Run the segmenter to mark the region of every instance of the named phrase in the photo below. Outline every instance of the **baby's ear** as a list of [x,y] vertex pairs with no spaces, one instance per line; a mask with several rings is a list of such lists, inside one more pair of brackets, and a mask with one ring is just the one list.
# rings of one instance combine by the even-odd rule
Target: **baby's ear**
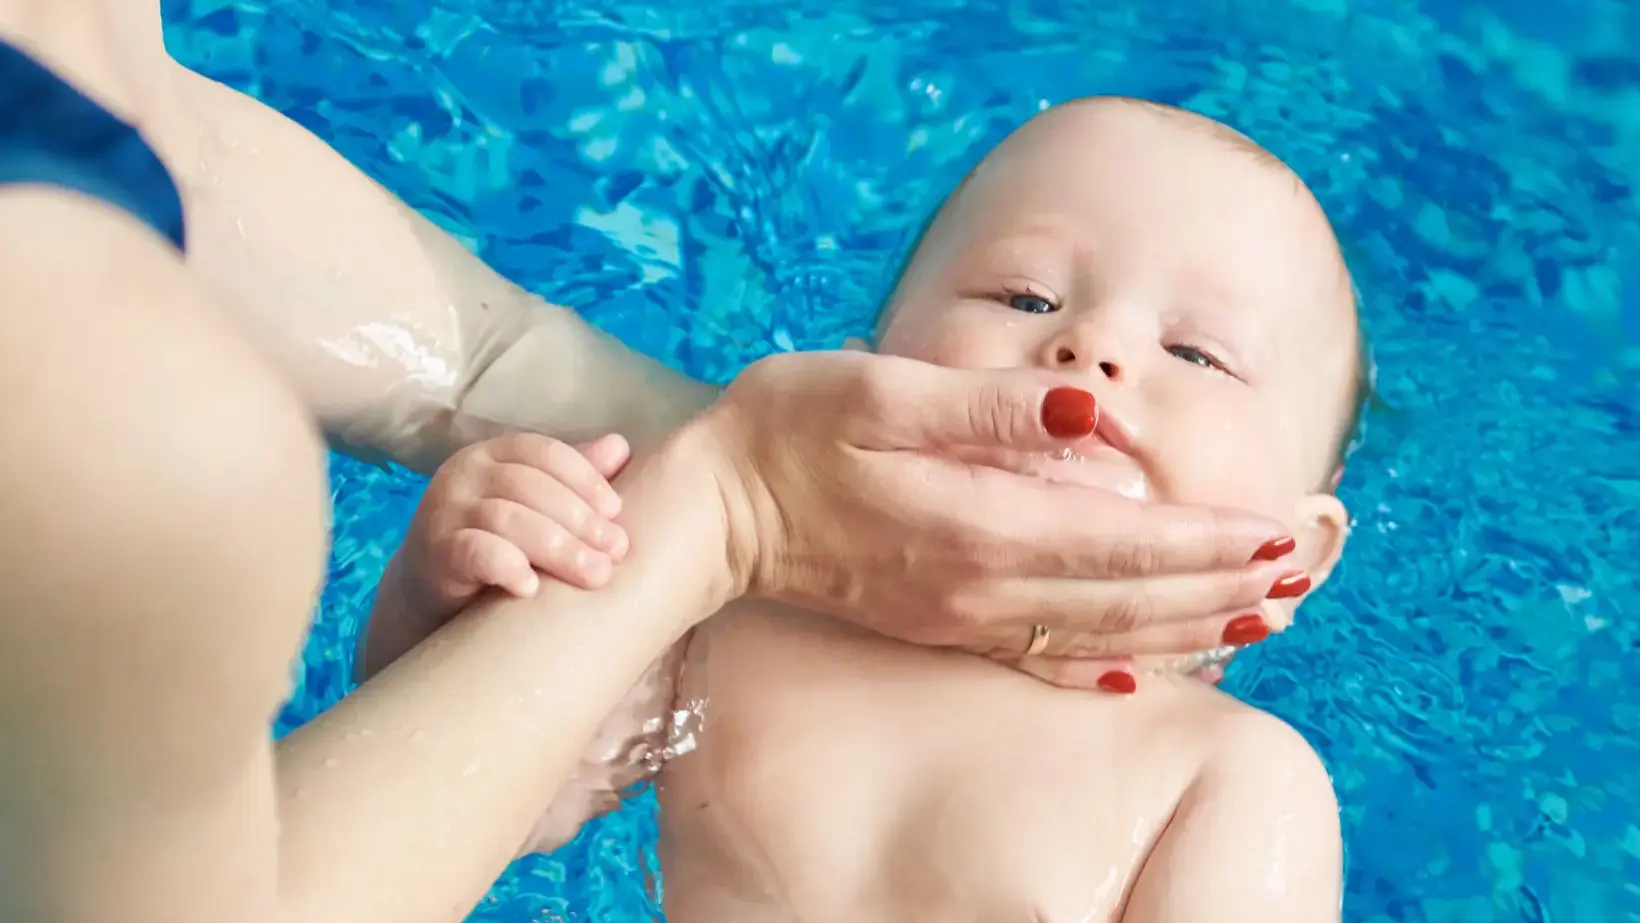
[[[1286,560],[1305,571],[1312,579],[1312,592],[1325,582],[1341,557],[1349,530],[1349,515],[1342,502],[1331,493],[1306,495],[1298,504],[1293,521],[1297,548]],[[1267,622],[1278,631],[1290,626],[1301,599],[1267,600],[1259,607]]]
[[871,352],[872,350],[870,344],[866,341],[858,337],[846,337],[843,345],[843,349],[852,351]]
[[1294,518],[1297,547],[1292,557],[1295,564],[1304,568],[1312,578],[1313,586],[1318,587],[1327,579],[1341,557],[1349,533],[1350,517],[1344,504],[1333,493],[1318,493],[1305,496],[1298,504]]

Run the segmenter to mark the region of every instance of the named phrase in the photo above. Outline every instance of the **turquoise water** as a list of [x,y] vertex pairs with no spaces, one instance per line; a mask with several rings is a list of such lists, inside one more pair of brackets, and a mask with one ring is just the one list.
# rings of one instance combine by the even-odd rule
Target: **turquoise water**
[[[280,0],[265,4],[172,0],[169,37],[179,58],[284,110],[473,246],[504,273],[688,371],[720,380],[769,350],[828,346],[864,329],[912,230],[986,148],[1044,103],[1096,92],[1150,96],[1228,119],[1286,159],[1315,187],[1351,250],[1380,367],[1382,399],[1343,491],[1359,522],[1344,567],[1289,634],[1238,660],[1227,687],[1295,723],[1329,761],[1344,807],[1349,854],[1346,918],[1353,921],[1640,921],[1640,624],[1640,459],[1639,230],[1634,193],[1640,157],[1640,6],[1615,2],[1466,4],[1396,0],[1172,2],[737,0],[676,11],[620,0],[584,4],[543,0]],[[345,659],[374,581],[405,526],[421,481],[335,460],[336,537],[330,584],[285,726],[300,722],[345,692]],[[644,849],[655,829],[645,801],[592,829],[556,856],[519,862],[475,920],[644,920]]]

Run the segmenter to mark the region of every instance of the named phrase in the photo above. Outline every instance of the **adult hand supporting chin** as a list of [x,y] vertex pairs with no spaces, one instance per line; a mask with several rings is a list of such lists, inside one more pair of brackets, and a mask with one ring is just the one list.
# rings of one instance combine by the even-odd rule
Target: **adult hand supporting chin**
[[[952,460],[950,449],[979,446],[1032,452],[1057,450],[1092,432],[1096,411],[1090,397],[1065,379],[1034,370],[955,370],[901,358],[848,351],[778,354],[746,368],[713,407],[690,425],[709,437],[694,444],[712,446],[727,517],[730,563],[736,590],[828,613],[904,641],[984,653],[1059,685],[1093,687],[1102,671],[1076,667],[1140,654],[1192,652],[1217,647],[1233,614],[1256,610],[1287,567],[1266,559],[1287,550],[1280,522],[1234,510],[1141,503],[1104,490],[1050,482]],[[1049,628],[1046,646],[1023,658],[1037,624]]]

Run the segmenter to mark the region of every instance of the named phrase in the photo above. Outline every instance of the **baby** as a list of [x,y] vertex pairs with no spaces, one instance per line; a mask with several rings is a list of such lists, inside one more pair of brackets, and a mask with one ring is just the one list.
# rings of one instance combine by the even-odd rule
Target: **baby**
[[[553,848],[606,805],[596,795],[658,768],[666,915],[676,923],[994,921],[1172,923],[1318,923],[1340,917],[1341,847],[1336,801],[1321,761],[1292,729],[1149,656],[1112,668],[1099,684],[1116,695],[1061,690],[969,654],[908,646],[814,614],[748,599],[709,619],[672,652],[588,755],[588,771],[541,822],[531,848]],[[1168,501],[1242,507],[1287,521],[1298,542],[1262,610],[1226,620],[1222,639],[1230,648],[1256,642],[1285,625],[1284,609],[1327,576],[1344,546],[1348,515],[1332,490],[1358,402],[1361,374],[1352,290],[1327,218],[1306,188],[1281,162],[1232,130],[1195,114],[1139,101],[1101,97],[1052,108],[1016,131],[967,177],[924,234],[883,316],[878,349],[955,368],[1045,367],[1076,376],[1103,411],[1097,432],[1070,457],[971,456],[972,463]],[[625,540],[612,521],[620,503],[606,482],[625,461],[624,443],[609,438],[576,450],[540,437],[510,437],[469,448],[436,477],[406,546],[387,574],[366,643],[365,670],[376,670],[490,583],[526,595],[537,579],[529,564],[574,583],[619,564]],[[704,702],[705,732],[670,735],[641,719]]]

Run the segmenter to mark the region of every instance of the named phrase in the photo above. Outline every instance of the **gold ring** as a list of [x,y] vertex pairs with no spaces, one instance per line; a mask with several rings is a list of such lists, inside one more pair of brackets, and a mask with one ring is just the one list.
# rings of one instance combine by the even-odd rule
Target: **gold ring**
[[1025,656],[1035,656],[1041,654],[1047,647],[1049,641],[1050,631],[1048,626],[1040,624],[1032,625],[1029,643],[1024,653]]

